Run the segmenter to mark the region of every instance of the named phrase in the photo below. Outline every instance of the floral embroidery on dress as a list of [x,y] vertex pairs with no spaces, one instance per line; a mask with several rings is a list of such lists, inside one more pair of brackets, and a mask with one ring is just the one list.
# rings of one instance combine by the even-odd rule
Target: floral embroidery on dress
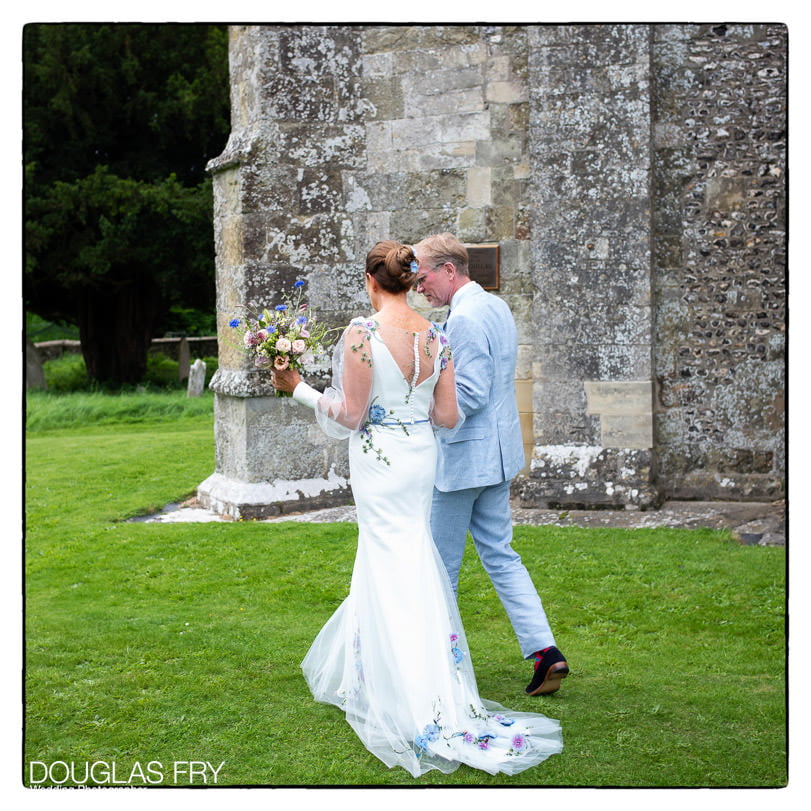
[[423,754],[427,752],[428,745],[439,740],[442,731],[441,720],[442,716],[441,709],[441,700],[437,697],[434,702],[433,715],[433,720],[424,726],[422,732],[417,734],[414,739],[414,744],[417,750],[417,757],[420,758]]
[[[442,720],[438,697],[434,704],[433,720],[426,724],[414,739],[417,757],[421,758],[428,750],[430,744],[434,744],[441,739],[445,740],[445,746],[449,746],[452,739],[459,738],[465,743],[483,750],[490,750],[491,742],[508,737],[491,731],[467,730],[446,733]],[[483,707],[477,710],[472,703],[469,707],[469,717],[484,724],[496,723],[503,727],[509,727],[516,723],[514,719],[500,713],[488,713]],[[511,736],[509,749],[504,753],[508,756],[517,756],[527,753],[530,749],[530,736],[526,733],[518,733]],[[451,634],[452,644],[459,638],[456,634]]]
[[[456,733],[467,744],[474,745],[483,750],[489,749],[491,741],[497,740],[501,736],[490,733],[478,734],[468,731]],[[514,756],[523,754],[529,750],[529,735],[520,733],[512,736],[510,747],[506,754],[510,756]],[[503,726],[510,726],[515,723],[514,720],[502,715],[488,715],[489,720],[495,721],[499,723]],[[473,710],[474,717],[481,719],[482,717],[479,713]]]
[[422,733],[416,736],[414,742],[418,750],[418,757],[428,750],[428,744],[434,742],[439,739],[441,730],[438,724],[434,723],[429,723],[424,728]]
[[371,428],[374,425],[398,425],[408,437],[408,431],[404,423],[396,417],[393,411],[387,411],[381,404],[377,403],[375,398],[370,405],[366,419],[359,431],[362,438],[362,449],[364,453],[373,452],[378,460],[390,465],[390,460],[383,454],[382,450],[374,445]]
[[434,341],[438,339],[440,344],[440,366],[441,370],[445,369],[452,357],[452,351],[449,342],[445,333],[432,324],[428,331],[428,339],[425,346],[425,353],[429,358],[432,357],[430,350],[430,344]]
[[526,735],[518,734],[513,737],[510,750],[508,752],[509,755],[518,755],[527,751],[529,743]]
[[355,698],[360,692],[365,682],[361,657],[361,646],[359,629],[356,628],[353,639],[354,677],[353,683],[351,689],[344,688],[340,688],[335,692],[340,700],[341,707],[344,707],[349,700]]
[[452,358],[452,351],[446,337],[442,334],[439,339],[443,345],[441,352],[440,365],[441,371],[447,368],[448,364]]
[[473,704],[469,704],[469,716],[472,718],[484,721],[488,720],[489,715],[484,708],[476,709]]
[[352,343],[349,345],[352,352],[361,352],[361,361],[371,367],[372,365],[372,359],[368,349],[368,344],[372,335],[378,328],[377,322],[373,319],[355,318],[349,324],[360,337],[360,342],[356,344]]
[[368,421],[372,424],[381,424],[386,415],[385,408],[381,405],[373,402],[369,409],[369,416]]
[[463,661],[464,655],[463,651],[459,648],[456,644],[459,638],[456,633],[451,633],[450,637],[451,647],[451,651],[454,661],[457,665]]

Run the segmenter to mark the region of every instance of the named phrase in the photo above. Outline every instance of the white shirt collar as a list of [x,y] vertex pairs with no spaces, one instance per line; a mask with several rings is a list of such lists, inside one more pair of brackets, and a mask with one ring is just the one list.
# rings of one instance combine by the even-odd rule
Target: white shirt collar
[[452,297],[450,304],[450,308],[451,310],[458,306],[463,299],[469,295],[475,293],[477,288],[481,289],[479,284],[476,282],[471,280],[456,291]]

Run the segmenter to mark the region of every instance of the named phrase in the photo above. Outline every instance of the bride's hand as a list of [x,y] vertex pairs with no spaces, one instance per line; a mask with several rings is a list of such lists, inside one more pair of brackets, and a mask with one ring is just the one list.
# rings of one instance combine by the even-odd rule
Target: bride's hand
[[284,370],[273,370],[271,374],[271,382],[275,389],[292,393],[301,380],[301,376],[296,370],[288,368]]

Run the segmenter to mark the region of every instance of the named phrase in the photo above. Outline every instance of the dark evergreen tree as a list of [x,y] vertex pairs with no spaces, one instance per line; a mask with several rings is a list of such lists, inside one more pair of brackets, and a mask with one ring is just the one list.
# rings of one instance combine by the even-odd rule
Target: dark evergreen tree
[[149,344],[155,335],[168,328],[172,307],[214,311],[214,262],[211,184],[205,173],[206,161],[222,152],[229,129],[229,91],[226,30],[222,27],[192,24],[30,24],[23,31],[23,92],[25,249],[24,288],[25,308],[44,318],[78,325],[89,377],[106,384],[136,383],[143,377]]

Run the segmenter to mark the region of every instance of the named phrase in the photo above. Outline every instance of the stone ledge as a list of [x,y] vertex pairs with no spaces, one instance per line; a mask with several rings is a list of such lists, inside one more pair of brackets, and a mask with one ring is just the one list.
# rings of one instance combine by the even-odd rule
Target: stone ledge
[[[768,502],[745,502],[667,501],[658,509],[646,511],[613,509],[564,511],[526,508],[512,500],[513,526],[551,526],[593,528],[621,528],[634,529],[667,528],[692,529],[705,528],[731,530],[736,541],[744,545],[781,546],[786,544],[786,506],[784,501]],[[198,499],[190,499],[184,503],[167,505],[160,513],[129,519],[136,522],[159,523],[217,522],[233,520],[204,507]],[[287,521],[317,523],[347,522],[357,523],[356,509],[350,502],[330,507],[305,509],[257,519],[270,523]]]
[[515,482],[513,490],[522,506],[532,508],[607,509],[652,509],[660,503],[661,497],[651,479],[653,463],[650,449],[613,448],[591,445],[536,445],[533,451],[529,477]]
[[219,368],[212,378],[209,387],[215,393],[232,397],[239,397],[243,398],[268,396],[275,397],[276,391],[270,382],[270,374],[266,371],[255,371],[233,370]]
[[339,506],[347,503],[352,497],[349,481],[331,471],[328,478],[289,480],[278,479],[272,482],[244,482],[229,478],[219,473],[214,473],[198,486],[197,496],[201,506],[226,519],[239,520],[261,519],[304,510],[313,510]]

